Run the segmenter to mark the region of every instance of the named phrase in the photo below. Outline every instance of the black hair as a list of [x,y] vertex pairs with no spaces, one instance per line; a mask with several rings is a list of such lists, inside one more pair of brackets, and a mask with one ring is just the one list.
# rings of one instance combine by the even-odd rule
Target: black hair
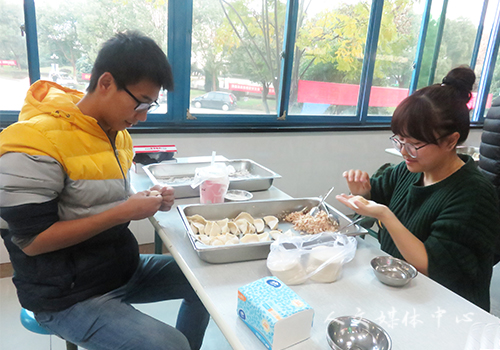
[[104,43],[98,54],[93,67],[90,82],[87,91],[92,93],[96,88],[98,80],[103,73],[107,72],[111,73],[117,84],[117,88],[121,90],[128,85],[132,85],[144,80],[148,80],[163,88],[171,91],[173,88],[173,77],[171,67],[165,54],[154,40],[136,31],[128,31],[119,33]]
[[472,96],[471,92],[475,81],[475,75],[472,69],[466,66],[461,66],[451,70],[440,84],[435,84],[418,90],[401,102],[394,112],[391,123],[391,129],[394,134],[412,138],[426,143],[437,144],[439,138],[458,132],[460,136],[457,144],[464,142],[468,137],[470,125],[469,109],[467,104]]

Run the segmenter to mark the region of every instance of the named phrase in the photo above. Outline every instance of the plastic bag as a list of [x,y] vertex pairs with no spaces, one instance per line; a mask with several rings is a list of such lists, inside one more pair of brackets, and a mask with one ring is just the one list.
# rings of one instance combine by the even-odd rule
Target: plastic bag
[[288,285],[301,284],[308,280],[325,283],[333,282],[339,278],[341,274],[343,265],[354,258],[357,246],[357,240],[353,237],[331,232],[324,232],[320,234],[304,236],[295,236],[291,237],[282,235],[276,241],[271,244],[270,251],[267,260],[267,266],[271,273]]
[[207,167],[196,168],[194,180],[191,185],[192,189],[200,185],[200,203],[204,204],[219,203],[223,203],[229,186],[229,168],[223,163],[215,163]]

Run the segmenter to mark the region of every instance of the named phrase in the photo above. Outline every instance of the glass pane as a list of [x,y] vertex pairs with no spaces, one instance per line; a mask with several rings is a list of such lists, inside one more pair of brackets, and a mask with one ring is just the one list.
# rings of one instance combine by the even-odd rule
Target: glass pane
[[298,17],[296,46],[294,57],[289,110],[291,114],[338,115],[355,115],[359,91],[359,84],[370,13],[370,1],[357,0],[313,0],[311,1],[300,1],[300,8]]
[[[276,97],[278,93],[281,63],[280,54],[282,50],[284,24],[286,12],[286,0],[271,1],[253,0],[193,0],[192,57],[191,80],[191,113],[214,114],[228,113],[247,114],[276,114]],[[219,91],[217,95],[208,92]]]
[[[470,65],[471,60],[482,8],[482,1],[478,1],[474,6],[470,6],[470,2],[465,2],[462,0],[448,0],[448,3],[442,37],[441,45],[436,50],[436,44],[439,24],[443,9],[443,0],[433,2],[427,37],[418,88],[436,83],[441,82],[443,77],[452,69],[461,65]],[[432,76],[432,65],[437,56],[436,67],[434,76]]]
[[[437,50],[436,45],[438,28],[443,9],[443,0],[433,2],[424,54],[418,85],[419,88],[436,83],[440,83],[450,70],[461,65],[470,65],[480,20],[483,4],[482,0],[472,7],[470,1],[460,0],[449,0],[446,10],[446,15],[441,44]],[[489,1],[486,19],[485,20],[477,62],[475,67],[476,83],[479,82],[483,66],[484,56],[490,33],[494,14],[498,0]],[[472,116],[472,110],[475,106],[475,101],[477,97],[477,83],[474,88],[472,98],[469,104]],[[436,72],[432,76],[434,63]],[[491,102],[491,94],[488,101],[489,105]]]
[[26,41],[24,36],[22,36],[20,26],[24,21],[23,2],[14,0],[0,0],[0,97],[0,110],[20,110],[22,106],[29,84],[29,78],[27,60]]
[[413,68],[422,16],[424,8],[419,0],[406,0],[404,1],[385,1],[384,5],[378,44],[368,111],[368,115],[378,115],[383,116],[392,115],[395,108],[402,100],[408,96],[410,82],[412,77]]
[[[64,86],[84,91],[88,85],[94,60],[102,44],[118,32],[128,30],[137,30],[152,38],[167,52],[167,1],[137,0],[133,1],[123,0],[36,0],[36,7],[41,79],[52,80]],[[162,91],[158,100],[160,107],[153,113],[166,113],[166,95]]]
[[[500,1],[498,0],[489,0],[484,25],[483,33],[479,49],[476,66],[475,65],[476,81],[478,83],[483,72],[485,56],[491,33],[496,11]],[[500,57],[497,56],[497,60],[495,66],[488,96],[485,108],[485,116],[491,105],[492,100],[500,96]],[[469,106],[474,107],[475,98],[475,94],[473,94],[473,100]],[[476,88],[477,90],[477,83]]]

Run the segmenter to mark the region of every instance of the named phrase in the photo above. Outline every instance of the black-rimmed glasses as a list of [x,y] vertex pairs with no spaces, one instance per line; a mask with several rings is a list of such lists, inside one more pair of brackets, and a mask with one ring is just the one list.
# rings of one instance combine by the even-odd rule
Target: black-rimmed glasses
[[124,91],[128,93],[137,103],[137,105],[134,109],[135,111],[140,112],[148,111],[151,112],[155,110],[159,107],[159,105],[156,100],[151,103],[142,102],[135,97],[126,87],[123,87]]
[[397,138],[396,135],[394,135],[390,137],[390,139],[395,147],[400,153],[403,147],[404,147],[406,151],[411,158],[417,158],[418,154],[418,150],[430,144],[428,143],[418,147],[411,143],[404,143]]

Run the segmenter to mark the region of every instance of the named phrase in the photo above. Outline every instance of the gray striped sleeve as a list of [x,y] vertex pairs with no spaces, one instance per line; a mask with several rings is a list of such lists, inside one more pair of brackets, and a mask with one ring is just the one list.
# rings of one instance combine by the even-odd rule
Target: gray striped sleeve
[[9,207],[31,203],[43,203],[54,199],[59,196],[64,186],[65,173],[61,165],[53,158],[46,156],[33,156],[22,153],[6,153],[0,159],[0,207]]

